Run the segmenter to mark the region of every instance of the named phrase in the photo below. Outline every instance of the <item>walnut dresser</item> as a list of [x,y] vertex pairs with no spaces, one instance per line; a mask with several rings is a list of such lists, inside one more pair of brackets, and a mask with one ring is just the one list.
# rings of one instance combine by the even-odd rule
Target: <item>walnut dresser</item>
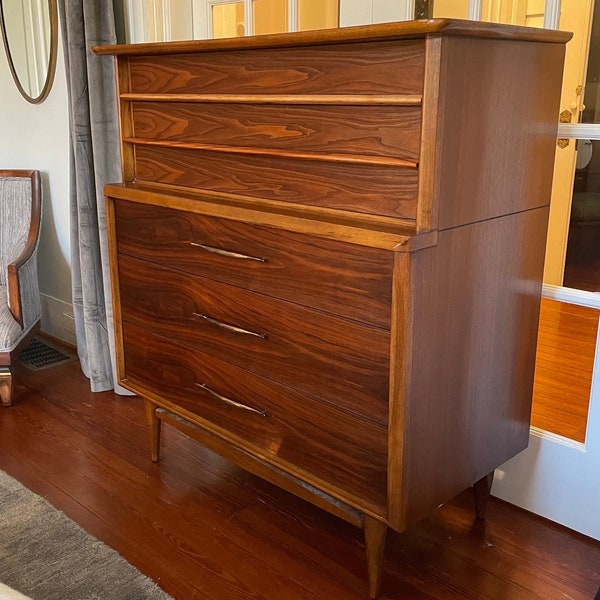
[[387,526],[400,532],[469,486],[475,486],[477,510],[482,514],[494,469],[527,446],[541,283],[566,33],[448,20],[435,20],[236,39],[97,47],[94,52],[117,56],[123,159],[123,183],[106,186],[120,383],[145,399],[153,460],[158,460],[160,423],[168,423],[248,470],[365,529],[370,596],[377,597]]

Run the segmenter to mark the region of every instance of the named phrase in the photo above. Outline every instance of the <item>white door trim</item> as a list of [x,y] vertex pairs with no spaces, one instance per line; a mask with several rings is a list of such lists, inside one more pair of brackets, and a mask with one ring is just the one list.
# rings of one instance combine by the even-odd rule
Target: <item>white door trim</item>
[[[530,434],[529,447],[524,451],[497,469],[492,490],[493,495],[600,541],[600,521],[598,510],[600,503],[600,416],[600,335],[598,335],[596,346],[585,443],[581,443],[532,427]],[[600,309],[600,294],[556,286],[543,285],[543,297]]]

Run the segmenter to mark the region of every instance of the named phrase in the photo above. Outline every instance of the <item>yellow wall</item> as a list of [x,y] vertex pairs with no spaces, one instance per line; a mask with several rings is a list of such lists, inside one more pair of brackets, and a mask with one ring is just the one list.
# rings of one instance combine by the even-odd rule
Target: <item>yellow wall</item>
[[288,29],[288,23],[287,0],[254,0],[253,7],[254,35],[286,32]]
[[214,38],[241,37],[245,35],[244,18],[244,6],[243,2],[232,2],[225,4],[212,5],[212,26]]
[[298,29],[302,31],[337,27],[339,22],[339,4],[338,0],[299,0],[298,15]]
[[469,0],[434,0],[433,4],[434,10],[434,17],[439,18],[441,17],[452,18],[466,19],[468,15],[468,8]]

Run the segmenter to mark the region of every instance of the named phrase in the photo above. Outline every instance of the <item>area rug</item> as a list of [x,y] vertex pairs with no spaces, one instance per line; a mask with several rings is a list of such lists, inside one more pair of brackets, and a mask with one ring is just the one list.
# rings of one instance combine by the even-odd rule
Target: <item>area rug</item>
[[166,593],[113,550],[87,533],[65,515],[5,473],[0,470],[0,582],[22,594],[36,600],[172,600]]

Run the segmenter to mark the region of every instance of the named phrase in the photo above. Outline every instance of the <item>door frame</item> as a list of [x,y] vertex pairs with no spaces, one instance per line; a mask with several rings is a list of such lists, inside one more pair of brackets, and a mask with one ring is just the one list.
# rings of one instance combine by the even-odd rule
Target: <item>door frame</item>
[[[524,451],[497,469],[492,488],[492,495],[600,541],[600,520],[597,515],[600,504],[600,407],[600,334],[597,338],[585,442],[581,443],[532,427],[530,432],[529,447]],[[600,309],[600,295],[562,287],[545,285],[543,295],[546,298]]]

